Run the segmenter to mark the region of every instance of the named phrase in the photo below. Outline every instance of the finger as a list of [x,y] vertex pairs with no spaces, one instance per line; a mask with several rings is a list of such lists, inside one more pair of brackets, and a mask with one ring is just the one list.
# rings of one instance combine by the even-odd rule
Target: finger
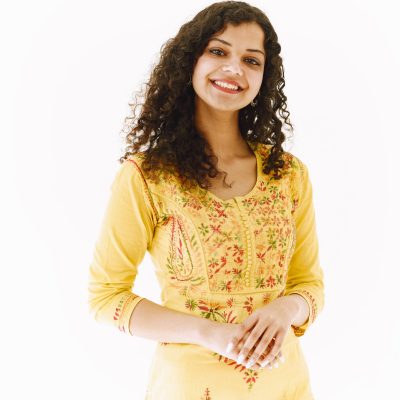
[[[242,348],[238,356],[237,361],[240,364],[244,364],[244,360],[246,360],[249,356],[253,356],[252,355],[251,353],[255,346],[257,341],[262,337],[264,330],[261,326],[257,325],[252,331],[245,342],[244,343]],[[248,369],[249,368],[254,364],[253,359],[250,360],[250,363],[245,364]],[[257,354],[257,359],[259,356],[259,354]]]
[[[254,353],[249,361],[246,365],[247,368],[251,368],[259,359],[264,352],[271,346],[272,346],[271,342],[274,337],[277,333],[276,329],[270,326],[267,329],[264,333],[260,339],[259,348],[255,349]],[[273,357],[270,358],[273,359]]]
[[[251,332],[246,332],[246,333],[243,338],[237,346],[236,350],[232,356],[233,359],[237,360],[238,358],[238,356],[242,349],[244,345]],[[241,363],[243,364],[247,363],[247,361],[249,356],[248,355],[247,360],[245,360]],[[256,344],[257,345],[259,340],[262,338],[259,338]],[[240,363],[236,361],[239,365]]]
[[[248,355],[248,356],[242,363],[242,365],[246,365],[248,362],[250,358],[250,355]],[[262,338],[259,338],[256,343],[254,347],[254,348],[257,347],[257,346],[259,343],[261,339]]]
[[[279,351],[278,355],[274,359],[274,360],[264,367],[262,367],[262,362],[267,356],[269,351],[272,349],[273,341],[271,341],[271,342],[267,349],[260,358],[258,362],[250,368],[253,370],[258,370],[267,367],[271,369],[273,368],[272,366],[273,364],[278,362],[278,361],[283,363],[284,359],[281,351]],[[249,361],[250,357],[248,355],[247,359],[241,364],[247,364],[248,360]],[[261,340],[261,338],[259,338],[255,346],[256,347],[259,343]],[[245,339],[249,336],[249,332],[244,336],[244,340]],[[240,343],[239,346],[241,345]]]
[[263,368],[269,365],[264,361],[266,360],[269,353],[272,348],[273,344],[273,341],[271,341],[267,348],[262,355],[257,361]]
[[229,353],[230,358],[236,360],[238,356],[238,355],[242,348],[244,344],[251,332],[249,331],[247,331],[237,344]]
[[[246,366],[247,368],[251,368],[255,364],[262,361],[264,364],[269,352],[273,350],[272,339],[276,335],[275,330],[267,329],[258,344],[255,348]],[[271,349],[268,353],[269,347]],[[279,350],[278,348],[277,354]],[[272,357],[272,359],[274,358],[276,357]]]
[[248,319],[238,326],[238,330],[237,331],[228,344],[227,349],[226,348],[227,353],[232,353],[232,355],[237,354],[237,352],[239,352],[238,346],[241,341],[243,341],[243,338],[249,334],[257,323],[257,320]]
[[[267,367],[270,369],[272,369],[271,363],[270,363],[264,367],[262,365],[262,359],[266,357],[267,353],[265,352],[263,355],[255,365],[251,367],[251,369],[257,371],[257,370],[261,370]],[[276,356],[272,362],[272,366],[275,363],[283,363],[282,358],[283,356],[280,350],[277,356]]]
[[270,362],[265,364],[262,361],[261,366],[262,368],[269,367],[267,368],[272,369],[273,367],[278,368],[281,362],[282,364],[286,361],[285,360],[281,352],[281,350],[276,357],[271,361]]
[[[250,334],[251,333],[247,333],[244,337],[244,341],[242,341],[239,345],[239,349],[238,354],[239,354],[243,347],[244,343],[247,339]],[[242,362],[243,365],[248,363],[246,362],[248,362],[251,355],[249,354],[248,354],[246,359]],[[259,343],[261,339],[261,338],[262,337],[258,338],[256,343],[255,344],[253,349],[256,348]]]
[[[226,350],[226,355],[229,359],[235,361],[237,364],[237,355],[238,355],[240,350],[243,345],[243,341],[241,341],[236,345],[237,346],[229,351],[228,352],[228,347]],[[244,337],[245,339],[248,337],[249,333],[246,333]]]
[[264,352],[259,358],[257,362],[251,367],[251,369],[255,369],[256,368],[254,367],[259,366],[257,369],[262,369],[271,364],[264,365],[263,367],[263,362],[266,357],[268,356],[269,352],[272,348],[272,344],[270,343],[267,348]]
[[269,353],[265,359],[263,360],[262,365],[265,365],[269,363],[276,357],[279,352],[279,351],[281,348],[284,336],[282,333],[278,333],[275,335],[275,339],[272,347]]
[[249,368],[251,368],[258,363],[261,365],[262,363],[267,357],[271,350],[273,346],[274,341],[269,339],[269,338],[274,335],[270,332],[274,332],[269,327],[269,333],[267,328],[267,331],[260,337],[258,342],[254,349],[254,350],[246,365]]

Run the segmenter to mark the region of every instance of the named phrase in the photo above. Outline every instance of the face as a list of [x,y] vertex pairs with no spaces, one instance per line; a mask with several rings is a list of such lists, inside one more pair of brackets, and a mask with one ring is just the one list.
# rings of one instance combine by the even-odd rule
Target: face
[[[264,33],[261,27],[255,22],[243,23],[237,26],[229,24],[223,33],[212,35],[203,53],[198,60],[194,68],[192,82],[197,102],[203,102],[205,106],[224,111],[233,111],[238,110],[246,106],[255,98],[259,91],[262,83],[265,62]],[[221,87],[214,83],[215,80],[220,81],[230,81],[236,85],[240,86],[240,90],[232,90],[232,87]]]

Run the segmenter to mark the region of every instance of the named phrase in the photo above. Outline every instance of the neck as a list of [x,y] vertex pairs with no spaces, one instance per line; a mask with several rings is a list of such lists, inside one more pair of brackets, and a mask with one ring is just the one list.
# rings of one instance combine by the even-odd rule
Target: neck
[[239,114],[238,110],[232,111],[221,111],[210,107],[201,101],[196,101],[195,116],[194,120],[196,128],[206,140],[210,146],[214,155],[224,161],[229,161],[234,159],[247,157],[252,153],[246,141],[241,135],[238,122]]

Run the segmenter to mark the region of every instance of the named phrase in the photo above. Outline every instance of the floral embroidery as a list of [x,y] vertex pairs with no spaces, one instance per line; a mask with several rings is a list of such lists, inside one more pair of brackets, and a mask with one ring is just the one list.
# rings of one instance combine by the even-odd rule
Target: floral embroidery
[[[298,204],[298,192],[295,182],[299,167],[295,157],[289,153],[284,153],[283,179],[277,181],[258,170],[259,177],[255,190],[251,190],[251,195],[232,201],[218,200],[199,187],[192,190],[184,190],[173,175],[160,173],[161,186],[154,184],[150,181],[144,185],[147,189],[151,205],[157,204],[158,228],[164,229],[170,238],[168,255],[162,263],[166,268],[171,281],[171,286],[188,295],[198,294],[202,291],[223,294],[254,291],[281,290],[285,285],[288,265],[294,250],[295,240],[295,226],[293,214]],[[249,143],[263,161],[268,155],[271,145]],[[134,164],[140,169],[139,156]]]
[[167,260],[167,265],[172,280],[185,281],[190,279],[193,271],[193,263],[188,245],[190,240],[183,228],[182,219],[178,216],[171,215],[168,219],[166,223],[171,222],[170,249],[170,254]]
[[[295,249],[296,239],[296,228],[294,215],[299,203],[299,176],[303,170],[300,161],[289,153],[284,153],[283,178],[278,181],[258,171],[257,183],[249,194],[225,201],[199,188],[184,190],[174,176],[161,172],[159,186],[149,181],[145,186],[150,205],[156,209],[157,227],[152,246],[165,246],[163,240],[157,241],[157,234],[161,238],[169,237],[167,251],[158,251],[155,261],[156,273],[162,279],[167,276],[167,282],[162,282],[163,291],[168,294],[163,303],[167,306],[221,323],[240,323],[257,309],[284,295],[289,264]],[[214,358],[239,372],[249,390],[255,385],[262,371],[254,371],[214,352]],[[259,157],[258,162],[265,160],[269,153],[271,145],[250,144]],[[304,289],[303,294],[307,297],[313,309],[310,321],[314,321],[316,314],[316,304],[312,294]],[[201,399],[212,399],[208,387]],[[163,347],[169,343],[162,342]]]
[[194,232],[189,236],[184,217],[176,211],[168,211],[170,212],[161,214],[160,219],[159,226],[167,230],[169,237],[169,250],[165,261],[165,265],[167,269],[168,275],[171,281],[171,286],[177,289],[186,296],[189,292],[197,293],[198,291],[196,287],[200,287],[204,284],[206,279],[203,274],[199,269],[200,265],[194,262],[193,257],[197,259],[201,258],[201,250]]
[[227,366],[231,366],[237,371],[244,376],[241,376],[247,385],[249,392],[252,389],[254,384],[259,377],[259,372],[251,369],[247,369],[244,365],[236,363],[236,361],[232,360],[217,353],[213,353],[213,356],[217,358],[219,362],[224,362]]
[[114,313],[113,317],[114,321],[118,321],[118,329],[123,332],[125,333],[125,329],[124,329],[123,325],[120,324],[120,321],[122,321],[122,317],[124,314],[128,305],[136,298],[138,297],[137,295],[133,294],[127,296],[123,296],[119,301]]
[[251,297],[247,297],[247,299],[245,300],[243,308],[245,308],[245,309],[249,315],[252,314],[253,310],[253,297],[249,296]]
[[245,375],[243,378],[248,385],[249,392],[252,388],[254,383],[255,383],[259,376],[258,372],[247,368],[244,374]]
[[205,391],[204,395],[201,396],[200,400],[212,400],[211,394],[209,388],[206,388]]
[[212,318],[215,321],[221,320],[226,323],[226,321],[221,311],[225,307],[217,302],[207,302],[203,300],[200,300],[199,303],[200,304],[198,308],[201,310],[201,316],[208,319]]

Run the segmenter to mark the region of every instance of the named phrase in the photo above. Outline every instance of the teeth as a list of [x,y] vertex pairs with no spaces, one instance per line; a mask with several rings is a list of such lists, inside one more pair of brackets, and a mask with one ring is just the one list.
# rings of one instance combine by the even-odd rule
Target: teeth
[[229,84],[224,82],[219,81],[215,81],[213,82],[219,86],[230,89],[235,90],[239,90],[239,87],[234,85]]

